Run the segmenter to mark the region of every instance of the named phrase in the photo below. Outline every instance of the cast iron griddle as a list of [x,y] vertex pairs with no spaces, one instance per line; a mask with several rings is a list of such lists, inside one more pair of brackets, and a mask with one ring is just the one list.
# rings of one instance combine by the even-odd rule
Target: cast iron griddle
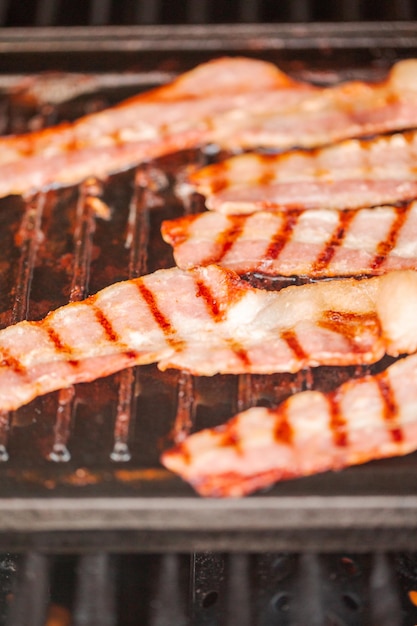
[[[298,549],[302,546],[320,549],[417,548],[417,454],[276,485],[268,490],[240,500],[202,500],[191,488],[159,465],[160,451],[186,432],[221,423],[238,410],[256,404],[273,404],[308,386],[328,390],[350,377],[370,370],[323,368],[294,375],[193,377],[177,371],[159,372],[155,366],[145,366],[40,398],[12,415],[0,415],[0,544],[7,548],[36,543],[52,550],[49,530],[61,541],[63,532],[72,531],[66,542],[85,540],[85,545],[95,546],[95,530],[107,531],[109,542],[122,529],[126,550],[133,545],[144,550],[189,549]],[[417,54],[417,24],[385,24],[376,25],[254,26],[90,29],[13,31],[0,35],[1,124],[3,133],[18,132],[72,118],[108,105],[142,89],[150,88],[201,62],[223,54],[244,54],[271,60],[294,76],[324,84],[351,78],[381,78],[394,61]],[[201,209],[201,197],[183,197],[179,192],[186,169],[220,158],[214,149],[175,154],[110,177],[107,181],[49,191],[30,198],[12,197],[0,200],[0,321],[3,326],[21,319],[39,319],[52,309],[95,292],[113,282],[174,265],[170,248],[162,242],[159,231],[161,220]],[[74,72],[86,74],[88,87],[58,105],[46,87],[40,102],[9,95],[20,78],[43,70]],[[54,76],[57,85],[68,84],[68,75]]]

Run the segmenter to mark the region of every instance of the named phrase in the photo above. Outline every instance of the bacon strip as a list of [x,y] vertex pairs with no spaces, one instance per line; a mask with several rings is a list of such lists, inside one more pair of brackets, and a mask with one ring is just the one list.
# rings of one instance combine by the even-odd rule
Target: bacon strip
[[282,154],[265,154],[247,153],[201,169],[189,178],[196,191],[206,196],[206,207],[227,214],[243,214],[263,210],[302,208],[309,209],[352,209],[397,203],[417,198],[417,131],[410,131],[388,137],[347,141],[320,149],[308,151],[299,150]]
[[90,176],[99,178],[161,155],[209,143],[216,143],[230,149],[266,146],[283,149],[298,146],[316,146],[349,137],[408,128],[417,126],[417,94],[414,88],[417,71],[417,60],[403,61],[394,66],[387,79],[379,84],[352,82],[328,88],[320,88],[292,80],[271,64],[259,60],[240,58],[222,58],[202,65],[186,73],[169,85],[142,94],[108,110],[86,116],[75,122],[29,134],[0,139],[0,196],[23,193],[55,185],[75,184]]
[[417,62],[413,59],[396,63],[385,81],[379,84],[372,84],[355,81],[303,93],[302,96],[285,102],[285,107],[272,96],[260,97],[257,106],[239,115],[235,111],[213,117],[212,141],[229,150],[261,148],[287,149],[295,147],[311,148],[328,144],[348,138],[364,136],[416,127],[416,112],[417,92],[414,86],[417,76]]
[[380,374],[349,381],[328,395],[314,390],[295,394],[275,409],[256,407],[238,414],[224,425],[196,433],[162,455],[162,464],[190,483],[202,496],[217,497],[238,497],[269,486],[274,482],[364,463],[374,459],[406,454],[417,449],[417,355],[412,355],[396,362]]
[[91,176],[102,178],[109,174],[132,166],[142,161],[209,142],[213,116],[255,106],[260,94],[276,93],[276,99],[286,102],[298,99],[303,92],[311,90],[310,86],[294,82],[273,65],[262,61],[242,58],[222,58],[203,64],[184,74],[170,84],[139,95],[104,111],[86,116],[73,123],[65,124],[29,134],[0,138],[0,196],[22,193],[54,185],[71,185]]
[[322,364],[344,365],[376,362],[386,353],[394,356],[417,350],[417,273],[411,271],[397,272],[360,281],[352,279],[328,281],[269,292],[252,287],[233,272],[216,265],[185,272],[177,268],[161,270],[144,277],[115,284],[81,302],[72,303],[52,312],[42,321],[17,323],[0,331],[0,410],[13,410],[39,395],[83,381],[90,381],[129,366],[158,362],[160,369],[175,367],[199,375],[284,372]]
[[261,212],[245,215],[226,215],[211,211],[162,222],[162,235],[165,241],[173,246],[176,264],[183,269],[212,264],[218,264],[235,271],[239,274],[258,273],[269,277],[300,275],[315,277],[374,275],[400,269],[417,269],[417,202],[401,207],[381,207],[370,209],[339,211],[317,210],[300,210]]

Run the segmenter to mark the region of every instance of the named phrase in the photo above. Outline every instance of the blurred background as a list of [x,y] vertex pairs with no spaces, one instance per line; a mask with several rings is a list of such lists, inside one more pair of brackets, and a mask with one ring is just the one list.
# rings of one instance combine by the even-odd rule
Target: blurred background
[[62,26],[101,25],[215,23],[276,22],[280,23],[293,22],[347,21],[410,20],[417,18],[417,2],[413,0],[340,0],[336,1],[316,0],[224,0],[220,2],[216,0],[0,0],[0,25],[4,27],[45,26]]

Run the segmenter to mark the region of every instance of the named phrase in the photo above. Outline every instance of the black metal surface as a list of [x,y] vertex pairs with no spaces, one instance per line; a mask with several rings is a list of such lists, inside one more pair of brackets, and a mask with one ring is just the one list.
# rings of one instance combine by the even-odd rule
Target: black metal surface
[[49,600],[49,576],[48,572],[49,564],[47,557],[35,552],[30,552],[22,559],[15,582],[15,587],[13,596],[18,599],[12,603],[8,613],[6,622],[7,626],[44,626],[46,619]]
[[[202,501],[189,487],[159,466],[159,451],[176,435],[223,421],[236,410],[260,402],[276,402],[289,391],[305,387],[306,375],[291,377],[220,377],[199,380],[177,372],[160,373],[150,365],[38,400],[10,416],[0,416],[0,543],[22,550],[34,544],[51,551],[67,544],[89,550],[94,530],[108,531],[109,550],[130,550],[134,544],[145,551],[216,549],[247,550],[308,548],[329,551],[348,546],[361,551],[376,547],[417,549],[417,497],[415,493],[416,455],[370,464],[366,466],[285,483],[242,501]],[[311,28],[235,27],[215,28],[74,30],[70,32],[40,31],[31,38],[26,30],[0,33],[0,77],[9,79],[3,93],[6,132],[76,117],[84,111],[95,110],[221,53],[245,53],[271,60],[295,76],[326,83],[342,78],[382,77],[393,61],[417,53],[417,25],[325,26],[315,25]],[[199,209],[198,199],[178,197],[176,184],[191,164],[202,164],[213,155],[191,151],[111,177],[102,187],[55,190],[28,200],[13,198],[0,200],[0,224],[3,244],[0,253],[0,321],[2,325],[27,317],[38,320],[50,309],[93,292],[115,281],[172,265],[171,251],[161,241],[159,230],[161,219]],[[95,82],[94,90],[79,94],[69,102],[32,104],[8,95],[7,89],[19,79],[10,72],[37,71],[40,67],[51,70],[62,69],[88,73]],[[326,371],[313,372],[313,384],[336,384],[339,374]],[[111,220],[96,217],[90,199],[98,198],[111,209]],[[64,534],[68,529],[74,531],[72,540]],[[51,545],[47,532],[55,531]]]
[[[61,555],[45,556],[38,552],[33,552],[21,559],[5,554],[1,559],[0,564],[13,562],[12,581],[0,588],[0,596],[7,610],[0,616],[0,626],[31,626],[49,624],[72,624],[76,626],[169,626],[243,626],[247,624],[261,626],[412,626],[416,623],[415,580],[404,580],[398,560],[388,553],[366,554],[338,553],[326,556],[311,553],[267,552],[255,555],[214,553],[210,552],[193,555],[168,552],[162,556],[133,554],[110,557],[103,552],[65,557]],[[12,583],[13,593],[8,592]]]
[[392,565],[387,556],[378,552],[374,555],[373,562],[373,568],[370,581],[370,599],[372,623],[379,626],[400,626],[401,622],[401,608]]
[[75,594],[73,617],[73,626],[79,626],[116,626],[117,622],[116,605],[116,586],[111,557],[104,552],[86,555],[80,558],[77,571],[77,582]]
[[28,0],[2,0],[0,7],[1,25],[10,26],[29,25],[34,26],[91,24],[132,24],[213,23],[250,21],[255,22],[298,22],[326,20],[337,21],[374,19],[379,20],[410,20],[416,17],[416,10],[412,0],[398,0],[394,3],[386,1],[352,0],[343,0],[338,3],[309,0],[285,0],[281,2],[274,2],[270,0],[230,0],[220,6],[213,0],[186,1],[176,0],[155,0],[151,3],[147,0],[89,0],[85,3],[81,0],[73,0],[69,11],[69,4],[61,0],[39,0],[35,2]]

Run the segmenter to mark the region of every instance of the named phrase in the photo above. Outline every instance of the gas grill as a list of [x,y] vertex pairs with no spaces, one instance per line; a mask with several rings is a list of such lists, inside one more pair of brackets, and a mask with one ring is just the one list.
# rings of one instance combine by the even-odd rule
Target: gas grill
[[[410,625],[417,624],[417,503],[416,482],[417,454],[285,483],[242,500],[204,500],[158,464],[159,452],[186,432],[221,423],[236,411],[255,404],[270,404],[311,384],[323,389],[337,384],[356,372],[328,367],[296,375],[195,378],[178,371],[159,372],[155,366],[146,366],[40,398],[15,413],[0,415],[0,623],[10,626],[41,626],[48,624],[83,626],[218,626]],[[341,79],[380,79],[395,60],[417,55],[417,25],[413,23],[342,23],[336,24],[254,24],[5,29],[0,34],[0,124],[3,133],[23,132],[98,110],[136,92],[156,86],[203,61],[224,54],[241,54],[270,60],[296,77],[327,85]],[[160,239],[161,220],[202,209],[201,197],[180,194],[187,169],[217,159],[216,151],[209,149],[172,155],[110,177],[105,181],[86,181],[77,188],[55,189],[29,197],[0,199],[2,245],[0,251],[0,322],[3,326],[26,318],[39,319],[52,309],[96,291],[113,282],[174,265],[170,249]],[[38,14],[53,9],[47,1],[38,4]]]

